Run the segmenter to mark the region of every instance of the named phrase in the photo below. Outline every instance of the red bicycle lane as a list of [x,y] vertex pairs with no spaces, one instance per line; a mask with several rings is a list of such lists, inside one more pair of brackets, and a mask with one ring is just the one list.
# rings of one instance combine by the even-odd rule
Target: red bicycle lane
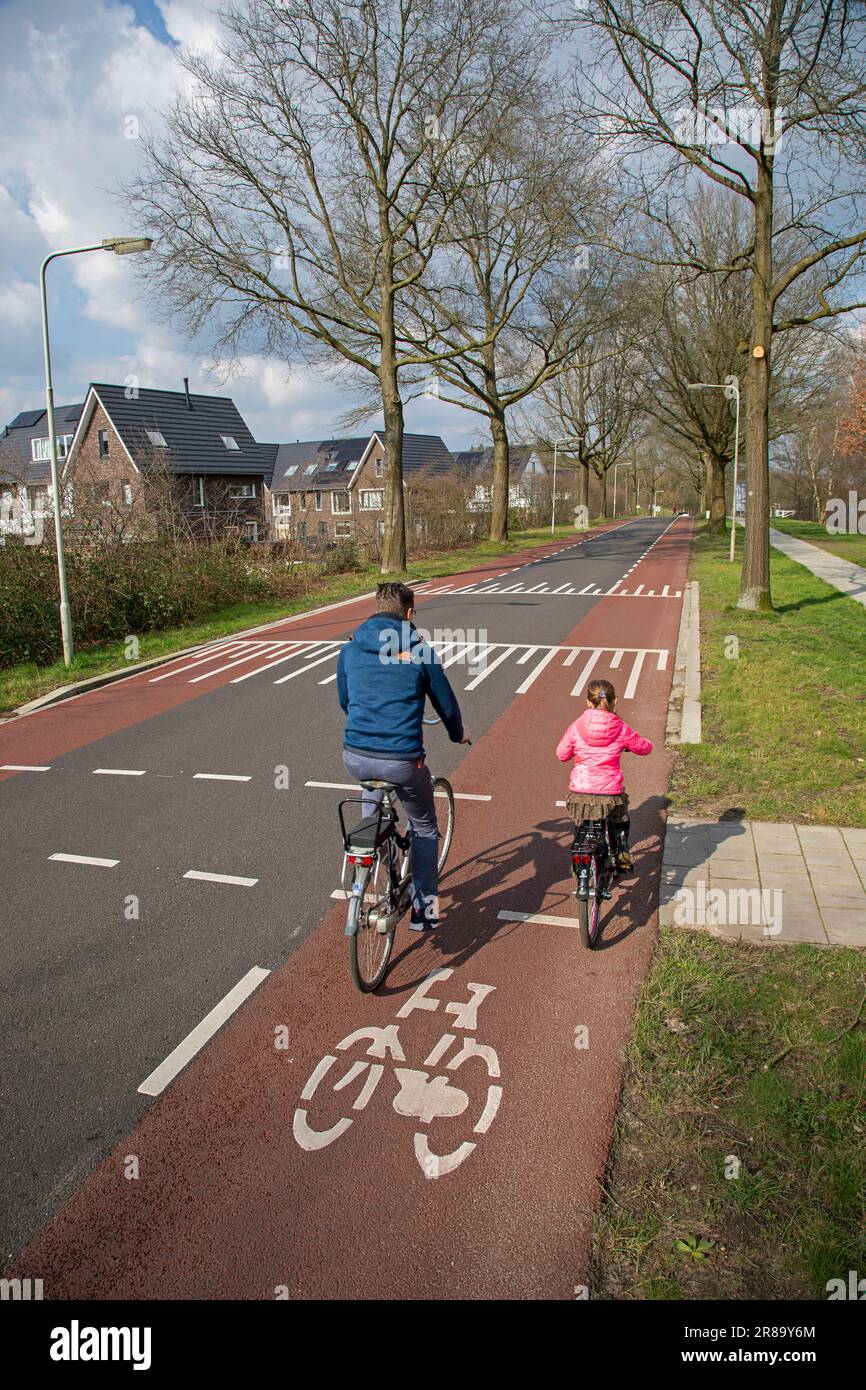
[[[627,763],[638,872],[619,889],[598,950],[587,953],[573,927],[568,826],[555,802],[564,798],[567,776],[552,754],[558,736],[583,705],[572,693],[575,669],[551,668],[548,679],[515,700],[466,758],[454,784],[489,790],[490,803],[460,803],[455,843],[442,887],[445,922],[435,936],[414,938],[401,926],[389,979],[377,996],[360,996],[350,982],[339,906],[188,1068],[17,1260],[14,1274],[43,1278],[46,1298],[243,1297],[571,1298],[585,1282],[593,1213],[598,1201],[636,996],[652,952],[667,759],[662,742],[680,603],[612,597],[601,601],[568,641],[587,649],[652,645],[671,654],[665,669],[647,669],[638,708],[623,714],[657,745],[651,757]],[[649,584],[657,572],[684,581],[690,532],[683,524],[661,539],[633,577]],[[559,923],[521,921],[502,913],[558,916]]]
[[[0,723],[0,781],[17,775],[16,767],[44,766],[64,755],[200,697],[230,682],[237,670],[228,667],[233,653],[226,651],[227,669],[210,676],[207,685],[172,678],[173,668],[181,669],[196,661],[207,650],[226,647],[252,636],[262,642],[287,640],[326,642],[339,638],[373,612],[373,596],[364,596],[289,617],[215,641],[183,655],[169,658],[163,664],[79,694],[19,718]],[[491,580],[507,572],[617,528],[622,523],[612,523],[571,539],[560,539],[509,557],[492,559],[449,578],[454,583],[464,585]],[[424,588],[418,587],[419,607],[428,599]]]

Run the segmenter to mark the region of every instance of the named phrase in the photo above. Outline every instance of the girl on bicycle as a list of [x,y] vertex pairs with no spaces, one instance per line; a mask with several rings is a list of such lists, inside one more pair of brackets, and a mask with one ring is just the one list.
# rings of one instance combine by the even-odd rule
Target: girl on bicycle
[[646,757],[652,750],[652,743],[631,729],[616,712],[616,693],[612,684],[603,678],[589,682],[586,693],[586,711],[568,727],[557,745],[556,753],[561,762],[574,761],[569,780],[569,794],[565,805],[577,828],[584,821],[608,818],[611,824],[617,867],[624,872],[633,869],[633,862],[628,850],[629,819],[628,812],[629,798],[625,792],[620,760],[624,750]]

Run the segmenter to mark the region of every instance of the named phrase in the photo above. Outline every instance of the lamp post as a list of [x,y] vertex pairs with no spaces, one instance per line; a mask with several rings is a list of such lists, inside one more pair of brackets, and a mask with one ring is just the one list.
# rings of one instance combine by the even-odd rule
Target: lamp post
[[733,473],[732,522],[729,561],[733,563],[735,556],[736,524],[737,514],[738,447],[740,418],[740,399],[739,378],[735,375],[727,375],[723,383],[687,383],[687,390],[712,389],[723,390],[727,399],[735,399],[736,407]]
[[96,251],[110,251],[120,256],[150,250],[153,241],[148,238],[113,237],[94,245],[71,248],[49,254],[42,262],[40,270],[40,297],[49,440],[51,479],[60,597],[60,614],[64,664],[68,667],[73,659],[73,643],[67,586],[61,512],[61,498],[58,466],[47,306],[46,273],[49,263],[60,257]]
[[555,512],[556,490],[557,458],[558,449],[560,445],[575,444],[580,444],[583,436],[571,436],[555,440],[554,445],[554,454],[553,477],[551,533],[553,536],[555,529]]

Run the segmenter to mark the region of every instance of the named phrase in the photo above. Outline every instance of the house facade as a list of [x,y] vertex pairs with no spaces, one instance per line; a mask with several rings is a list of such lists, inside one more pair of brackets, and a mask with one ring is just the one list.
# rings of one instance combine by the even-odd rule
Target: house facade
[[[313,543],[339,543],[381,533],[384,501],[385,430],[375,430],[369,436],[300,442],[276,445],[276,457],[269,489],[272,539],[297,540]],[[439,436],[405,433],[403,453],[404,486],[409,489],[414,480],[453,472],[454,458]]]
[[91,383],[63,469],[64,486],[75,525],[121,522],[127,514],[131,533],[144,534],[168,527],[195,540],[233,536],[253,543],[266,538],[265,491],[275,457],[273,447],[257,443],[231,398],[190,393],[187,382],[181,392]]
[[[532,505],[536,493],[550,475],[540,450],[532,446],[509,446],[509,506],[525,509]],[[458,452],[454,457],[457,468],[464,472],[472,487],[472,494],[468,504],[471,511],[480,511],[488,509],[492,500],[493,447]]]
[[[21,412],[0,434],[0,535],[11,534],[38,541],[48,520],[53,517],[51,490],[50,450],[47,410],[43,408]],[[58,461],[65,461],[69,453],[84,403],[54,407]]]

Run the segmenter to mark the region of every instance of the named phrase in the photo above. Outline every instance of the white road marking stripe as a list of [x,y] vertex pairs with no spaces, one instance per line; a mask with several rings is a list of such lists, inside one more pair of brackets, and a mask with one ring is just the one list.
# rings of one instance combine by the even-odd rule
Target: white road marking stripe
[[560,916],[538,913],[525,913],[507,910],[499,910],[498,917],[502,921],[522,922],[535,925],[545,925],[562,926],[572,928],[579,928],[578,920]]
[[595,649],[585,664],[571,692],[572,696],[581,695],[590,675],[601,655],[601,649]]
[[530,659],[539,649],[539,645],[534,645],[528,647],[518,659],[516,664],[526,664]]
[[669,585],[665,584],[663,588],[660,596],[665,597],[669,596]]
[[318,682],[321,685],[325,685],[329,683],[335,682],[337,679],[337,674],[336,672],[331,675]]
[[523,592],[524,587],[522,583],[519,583],[501,590],[502,595],[516,592]]
[[259,882],[257,878],[219,874],[204,871],[190,870],[183,874],[183,879],[199,880],[248,887],[254,886]]
[[466,692],[474,689],[518,648],[514,645],[506,647],[503,653],[487,665],[484,670],[465,687]]
[[621,663],[624,653],[624,649],[617,649],[614,654],[610,662],[611,669],[618,669]]
[[145,770],[137,770],[110,768],[95,768],[92,775],[140,776],[145,775]]
[[282,649],[282,642],[259,643],[254,649],[239,656],[225,664],[195,677],[191,678],[189,683],[197,683],[210,678],[227,670],[263,655],[274,654],[273,650],[267,653],[266,649]]
[[252,776],[246,775],[222,774],[203,773],[197,773],[193,775],[193,780],[210,780],[240,782],[249,782]]
[[639,584],[634,591],[633,597],[640,595],[644,588],[644,584]]
[[[360,784],[348,784],[307,780],[304,785],[312,788],[360,791]],[[454,792],[455,799],[474,801],[489,802],[492,798],[490,794],[474,794]],[[434,795],[443,797],[447,794],[443,791],[437,791]]]
[[49,860],[61,862],[95,866],[102,867],[116,867],[120,860],[62,853],[55,853],[49,856]]
[[590,592],[594,589],[594,585],[592,583],[588,583],[584,588],[579,591],[579,595],[584,595]]
[[565,584],[552,591],[554,594],[558,594],[566,592],[574,592],[570,584]]
[[28,771],[35,772],[46,772],[50,769],[50,765],[25,765],[5,764],[0,766],[0,770]]
[[293,649],[286,654],[268,662],[232,679],[229,683],[240,683],[250,678],[263,673],[278,665],[283,664],[299,655],[306,645],[301,642],[293,642],[289,644]]
[[149,683],[156,683],[173,675],[178,675],[194,667],[199,666],[213,659],[217,659],[231,650],[237,650],[251,644],[243,640],[236,640],[230,642],[220,643],[209,649],[207,653],[180,667],[171,667],[155,677],[149,678]]
[[338,656],[339,652],[339,648],[329,652],[317,660],[310,662],[309,665],[300,667],[286,676],[280,678],[274,682],[275,686],[285,683],[310,669]]
[[633,698],[646,653],[640,650],[635,657],[631,673],[623,696],[624,700]]
[[548,592],[548,586],[545,584],[541,584],[527,590],[527,593]]
[[159,1095],[269,974],[269,970],[255,966],[243,977],[168,1056],[144,1081],[138,1088],[139,1093],[152,1096]]
[[668,649],[661,649],[658,654],[657,669],[662,670],[666,669],[668,657]]
[[526,693],[533,683],[557,653],[558,649],[552,648],[535,667],[529,676],[517,689],[516,694],[521,694]]

